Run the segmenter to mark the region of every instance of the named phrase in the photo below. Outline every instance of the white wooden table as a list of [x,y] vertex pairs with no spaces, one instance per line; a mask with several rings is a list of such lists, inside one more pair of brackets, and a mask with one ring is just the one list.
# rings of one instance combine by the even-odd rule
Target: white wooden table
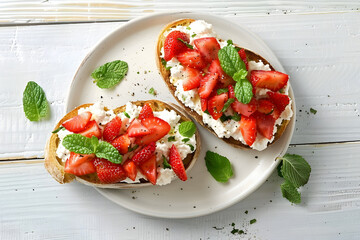
[[[360,239],[360,21],[360,1],[225,1],[221,2],[189,1],[79,1],[61,0],[33,1],[18,0],[0,2],[0,239]],[[43,167],[43,149],[47,138],[55,123],[64,113],[64,100],[74,73],[82,60],[95,43],[115,28],[136,17],[156,12],[167,12],[177,10],[200,11],[225,16],[235,22],[240,23],[259,35],[274,51],[291,77],[291,83],[295,94],[297,106],[297,123],[289,152],[302,155],[313,166],[309,183],[302,190],[302,204],[293,206],[281,196],[280,188],[281,180],[275,172],[259,189],[244,200],[225,210],[203,217],[179,220],[153,218],[131,212],[102,197],[95,189],[76,183],[61,185],[54,181]],[[51,118],[35,123],[29,122],[24,116],[22,108],[22,93],[28,81],[35,81],[42,86],[51,105]],[[232,234],[233,224],[247,234]],[[310,108],[317,109],[317,114],[310,113]],[[250,225],[249,221],[255,218],[257,223]]]

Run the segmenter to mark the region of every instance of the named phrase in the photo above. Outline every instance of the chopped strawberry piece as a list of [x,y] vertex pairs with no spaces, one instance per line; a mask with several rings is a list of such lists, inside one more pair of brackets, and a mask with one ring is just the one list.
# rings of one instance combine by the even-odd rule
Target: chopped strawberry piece
[[93,136],[97,137],[98,139],[101,138],[101,131],[98,125],[94,119],[93,121],[89,121],[87,125],[86,125],[84,130],[78,133],[86,137],[91,138]]
[[103,133],[103,139],[108,142],[110,142],[114,139],[119,135],[121,130],[122,122],[120,117],[116,116],[116,117],[106,124]]
[[177,55],[177,58],[182,65],[188,67],[200,69],[202,69],[206,66],[206,62],[205,61],[197,50],[192,50],[190,49]]
[[228,75],[225,73],[221,67],[220,62],[218,59],[212,61],[208,69],[209,72],[213,73],[217,73],[219,77],[218,80],[222,83],[222,87],[226,87],[231,84],[234,84],[234,80]]
[[83,131],[90,120],[92,115],[90,112],[85,112],[83,113],[78,115],[64,122],[62,125],[64,128],[71,132],[76,133]]
[[168,34],[164,42],[164,60],[167,61],[171,60],[174,57],[180,53],[188,49],[186,45],[177,38],[179,38],[188,43],[189,43],[189,38],[187,34],[183,32],[179,31],[172,31],[172,32]]
[[129,137],[139,137],[144,136],[150,134],[150,133],[149,129],[144,126],[139,119],[133,119],[133,120],[128,128],[127,132]]
[[255,115],[256,121],[257,131],[266,138],[270,140],[273,136],[273,132],[275,121],[275,120],[271,115],[267,115],[263,113],[257,112],[253,115]]
[[97,175],[99,179],[102,183],[108,183],[106,184],[116,183],[126,179],[127,176],[121,164],[116,164],[109,161],[105,159],[96,158],[94,161],[94,164],[96,168]]
[[138,152],[132,157],[132,161],[136,164],[135,165],[139,166],[144,162],[150,158],[154,153],[156,149],[156,145],[154,141],[146,146]]
[[290,102],[290,100],[288,96],[287,95],[275,92],[267,92],[267,94],[269,97],[271,102],[273,102],[278,110],[280,111],[280,115],[283,112],[286,107]]
[[248,117],[244,116],[241,116],[240,125],[239,127],[244,140],[247,145],[251,146],[254,142],[256,140],[257,132],[256,123],[257,123],[255,118],[252,116]]
[[170,131],[171,127],[168,123],[160,118],[156,117],[152,117],[154,118],[148,118],[143,120],[142,123],[150,132],[151,133],[147,135],[136,139],[136,144],[140,145],[144,145],[148,144],[152,142],[156,142],[157,141],[166,135]]
[[138,119],[141,120],[151,117],[154,117],[152,109],[149,103],[145,103],[140,112]]
[[201,97],[201,108],[203,112],[207,110],[208,100],[209,99],[202,99]]
[[265,99],[261,99],[257,101],[257,111],[261,113],[268,114],[266,115],[273,113],[274,109],[274,107],[275,107],[273,103],[268,100]]
[[218,78],[218,74],[216,73],[207,73],[200,82],[200,86],[198,90],[198,95],[199,93],[200,98],[208,98],[215,87],[217,83]]
[[250,80],[253,86],[255,87],[262,88],[266,88],[273,91],[278,91],[286,85],[288,81],[289,77],[288,75],[280,72],[274,71],[254,70],[252,70],[250,76]]
[[93,163],[93,160],[95,156],[94,154],[85,155],[81,155],[76,153],[70,152],[70,157],[66,160],[65,167],[65,172],[68,173],[73,174],[77,176],[80,176],[93,173],[96,171],[95,167]]
[[245,49],[241,48],[243,49],[240,49],[238,53],[241,59],[245,64],[247,71],[249,68],[246,54]]
[[149,159],[142,163],[139,167],[142,174],[145,175],[145,176],[149,182],[150,182],[154,185],[156,185],[157,177],[157,171],[156,160],[156,156],[154,155],[152,155]]
[[222,94],[211,97],[208,102],[208,110],[211,115],[215,120],[219,119],[222,115],[223,114],[222,109],[224,106],[224,105],[228,99],[228,93],[222,93]]
[[234,86],[233,85],[229,85],[228,87],[229,91],[228,90],[229,98],[231,98],[236,99],[234,90]]
[[182,181],[186,181],[187,179],[187,175],[180,155],[174,143],[170,149],[169,156],[169,163],[171,166],[174,172]]
[[216,38],[212,37],[207,37],[205,38],[201,38],[194,40],[194,43],[196,47],[207,62],[212,62],[210,61],[214,60],[218,59],[218,51],[220,50],[220,46]]
[[276,106],[275,108],[274,106],[274,109],[272,113],[271,114],[272,117],[276,120],[280,117],[281,113]]
[[123,163],[123,169],[125,170],[127,177],[134,181],[135,181],[137,174],[137,168],[133,161],[132,161],[129,159],[127,160]]
[[235,101],[231,106],[232,106],[233,110],[237,112],[243,116],[249,117],[252,114],[256,111],[257,105],[256,100],[255,98],[251,98],[253,99],[247,104],[241,103],[240,101],[236,100]]
[[124,134],[114,139],[111,143],[119,152],[121,154],[126,154],[131,143],[130,139],[128,135],[129,134]]
[[186,91],[197,88],[199,87],[201,79],[202,79],[202,73],[200,70],[193,68],[188,67],[184,69],[185,76],[185,80],[184,78],[183,87],[184,91]]

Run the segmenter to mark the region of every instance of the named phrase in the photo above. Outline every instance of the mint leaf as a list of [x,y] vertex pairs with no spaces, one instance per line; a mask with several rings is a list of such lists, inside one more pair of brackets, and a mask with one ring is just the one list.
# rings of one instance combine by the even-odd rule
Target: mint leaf
[[185,138],[181,140],[183,141],[182,142],[186,143],[187,142],[191,140],[189,138]]
[[228,45],[219,50],[218,55],[221,67],[225,72],[226,73],[232,77],[237,72],[241,70],[241,69],[246,70],[246,67],[244,63],[241,59],[238,53],[235,48],[231,45]]
[[236,111],[232,117],[231,115],[232,120],[236,121],[240,121],[241,117],[240,116]]
[[227,45],[233,45],[233,41],[230,39],[228,40],[227,41]]
[[236,99],[230,98],[225,102],[224,106],[221,111],[224,112],[226,111],[235,100]]
[[317,112],[318,111],[312,108],[310,108],[310,112],[315,115]]
[[221,122],[224,122],[229,120],[233,118],[229,115],[222,114],[220,118]]
[[120,164],[122,161],[122,157],[116,148],[109,143],[104,141],[101,141],[97,147],[95,154],[96,156],[100,158],[104,158],[113,163]]
[[176,141],[175,136],[172,136],[168,137],[168,142],[171,142]]
[[236,81],[240,81],[242,79],[246,79],[248,72],[244,69],[242,69],[240,70],[234,74],[233,79]]
[[135,150],[140,146],[136,144],[132,147],[129,147],[128,150],[128,152],[130,152]]
[[223,93],[227,92],[230,90],[227,88],[220,88],[222,89],[217,89],[217,95],[219,95]]
[[171,166],[168,162],[165,156],[163,155],[162,154],[163,161],[163,165],[164,169],[168,169],[166,168],[171,169]]
[[283,162],[281,161],[277,167],[277,172],[279,177],[283,178],[283,176],[281,172],[281,167],[282,169]]
[[93,147],[94,151],[95,153],[97,149],[98,144],[99,146],[99,141],[97,137],[96,136],[92,136],[91,139],[91,143]]
[[[162,65],[167,69],[165,70],[170,70],[171,68],[169,65],[167,68],[167,63],[165,59],[163,58],[161,58],[161,61]],[[138,73],[139,75],[139,72]]]
[[187,121],[180,123],[179,130],[179,132],[182,136],[187,137],[189,138],[193,136],[193,135],[196,131],[196,125],[191,121]]
[[190,36],[193,38],[197,35],[197,33],[196,35],[195,33]]
[[26,118],[27,118],[31,121],[37,121],[46,116],[48,113],[49,106],[46,98],[45,93],[41,87],[36,83],[32,81],[31,81],[29,82],[28,82],[26,87],[23,93],[23,108]]
[[128,65],[126,62],[119,60],[115,60],[117,61],[108,62],[94,70],[94,71],[91,75],[91,76],[98,87],[103,88],[111,88],[113,87],[121,81],[124,77],[128,70]]
[[283,160],[283,164],[281,170],[281,172],[285,180],[289,181],[292,184],[297,188],[304,185],[308,182],[310,176],[311,168],[304,158],[298,155],[292,154],[286,154],[282,157],[278,159]]
[[124,111],[125,112],[123,112],[126,117],[129,118],[130,118],[130,115],[128,113]]
[[207,151],[206,153],[205,160],[207,169],[217,182],[227,182],[233,175],[233,173],[231,165],[228,159],[227,158],[216,153],[215,152]]
[[177,38],[178,40],[185,44],[188,48],[193,49],[193,46],[187,43],[187,42],[180,38]]
[[190,149],[192,153],[195,149],[196,148],[192,145],[190,144],[186,144],[190,147]]
[[234,91],[235,93],[235,97],[241,102],[245,104],[248,104],[251,100],[253,96],[253,91],[252,93],[253,88],[251,83],[250,83],[248,79],[246,79],[246,75],[245,75],[244,71],[240,71],[236,73],[235,73],[234,77],[233,77],[236,82]]
[[149,94],[156,96],[156,92],[154,88],[153,87],[149,89]]
[[283,197],[287,199],[291,202],[297,204],[301,202],[301,195],[298,191],[295,186],[288,181],[286,180],[285,182],[281,184],[281,189]]
[[52,130],[52,134],[53,132],[54,134],[59,132],[61,130],[66,129],[62,126],[60,126],[60,127],[53,131]]
[[75,153],[82,154],[91,154],[95,152],[95,149],[93,144],[92,139],[86,137],[79,134],[70,134],[66,136],[65,137],[62,143],[65,148],[70,151]]

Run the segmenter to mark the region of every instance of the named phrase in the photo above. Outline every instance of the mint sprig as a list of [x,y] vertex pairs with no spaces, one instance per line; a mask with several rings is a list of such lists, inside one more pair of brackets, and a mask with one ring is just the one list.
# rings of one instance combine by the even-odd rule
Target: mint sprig
[[206,152],[205,161],[207,169],[212,176],[213,176],[216,181],[221,182],[226,182],[233,176],[233,172],[230,161],[227,158],[216,153],[214,152],[208,151]]
[[245,104],[248,104],[251,100],[253,96],[253,91],[252,93],[253,88],[252,85],[248,79],[246,78],[247,72],[246,70],[242,70],[234,74],[233,78],[236,82],[234,90],[235,94],[235,97],[241,102]]
[[163,165],[164,169],[171,169],[172,168],[170,164],[168,162],[165,156],[163,155],[162,154],[163,161]]
[[48,113],[49,109],[48,102],[46,98],[45,93],[43,90],[36,82],[32,81],[28,82],[26,87],[23,93],[23,108],[26,118],[27,118],[31,121],[37,121],[44,117],[46,117]]
[[291,202],[297,204],[301,202],[301,195],[293,184],[292,185],[289,181],[285,180],[281,185],[281,189],[283,197],[287,199]]
[[113,87],[121,81],[124,77],[128,70],[128,64],[125,62],[120,60],[116,60],[111,62],[106,63],[103,65],[94,70],[91,76],[98,87],[105,89],[111,88]]
[[179,129],[179,133],[183,136],[189,138],[193,136],[195,134],[196,130],[196,125],[191,121],[185,121],[181,123],[180,122]]

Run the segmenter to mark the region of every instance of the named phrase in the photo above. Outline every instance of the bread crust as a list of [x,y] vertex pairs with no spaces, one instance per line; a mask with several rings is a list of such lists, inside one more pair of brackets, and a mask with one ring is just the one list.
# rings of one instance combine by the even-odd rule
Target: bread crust
[[[177,98],[175,94],[176,88],[170,81],[170,70],[167,70],[163,65],[161,61],[161,50],[164,44],[165,38],[164,33],[177,26],[187,26],[194,22],[194,19],[180,19],[166,25],[161,31],[158,37],[156,48],[156,61],[158,69],[165,82],[171,93],[177,101],[184,109],[191,116],[200,124],[206,129],[217,137],[219,138],[215,132],[202,121],[202,116],[197,113],[197,112],[186,106]],[[271,64],[265,59],[259,55],[249,50],[244,48],[247,57],[249,61],[254,61],[258,62],[260,59],[265,65],[267,64],[270,66],[271,70],[275,70]],[[241,141],[237,140],[232,137],[228,138],[220,138],[225,142],[237,148],[246,149],[251,149],[251,147],[242,143]],[[275,134],[274,140],[268,144],[268,146],[272,144],[278,140],[284,132],[290,120],[283,120],[280,125],[278,125],[277,131]],[[240,46],[234,45],[238,47]]]
[[[152,184],[145,180],[139,183],[125,183],[105,184],[100,182],[96,173],[81,176],[77,176],[65,172],[64,167],[65,163],[55,155],[59,142],[57,134],[52,133],[46,144],[45,151],[45,167],[55,180],[62,184],[71,182],[75,179],[81,183],[95,187],[103,188],[122,189],[128,189],[148,186],[152,186]],[[182,109],[173,104],[167,103],[157,100],[149,100],[147,101],[137,101],[131,102],[137,106],[142,106],[146,103],[149,103],[154,111],[161,111],[165,109],[169,110],[173,110],[181,117],[180,121],[192,121]],[[198,130],[196,130],[195,137],[197,146],[195,152],[188,154],[186,158],[183,160],[186,171],[187,172],[193,167],[200,153],[201,143],[200,135]],[[93,104],[84,104],[77,107],[62,118],[55,127],[54,130],[60,127],[63,122],[77,115],[79,109],[91,106]],[[126,106],[124,105],[113,110],[115,114],[125,111]]]

